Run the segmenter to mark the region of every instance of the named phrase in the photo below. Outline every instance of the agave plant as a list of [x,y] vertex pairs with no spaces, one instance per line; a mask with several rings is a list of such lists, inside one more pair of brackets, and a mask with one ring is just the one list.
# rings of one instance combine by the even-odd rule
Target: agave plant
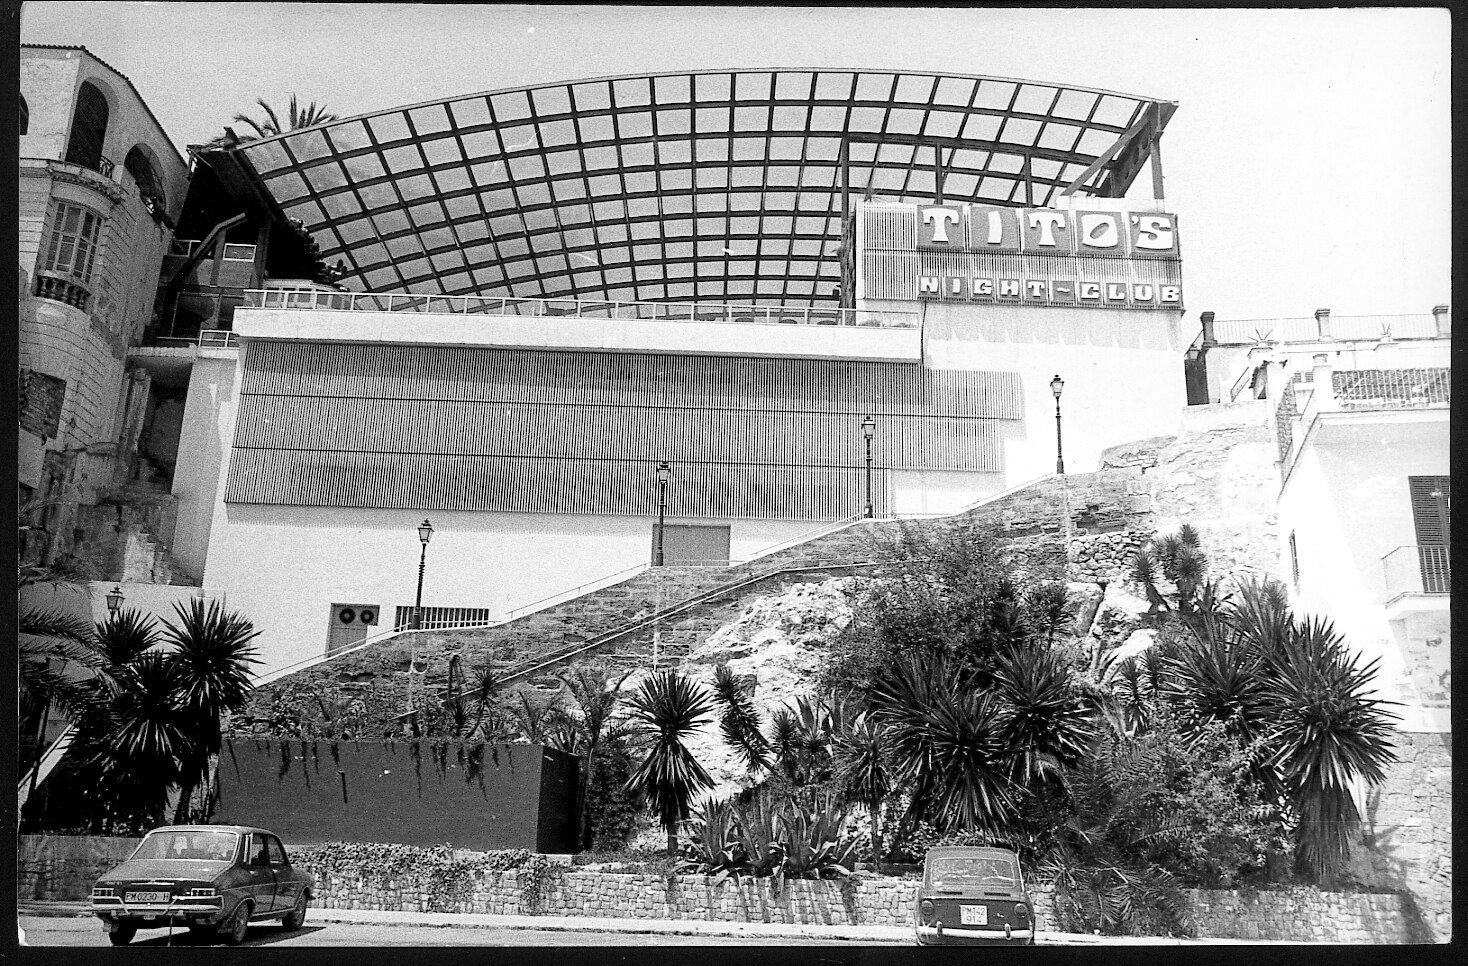
[[699,791],[712,785],[712,779],[684,743],[706,722],[714,707],[711,697],[691,680],[671,670],[650,676],[629,698],[635,734],[645,745],[645,756],[628,780],[627,787],[643,796],[666,831],[669,857],[676,857],[676,831],[679,823],[688,818],[692,800]]
[[846,811],[838,806],[833,795],[820,795],[808,809],[793,802],[783,817],[783,860],[777,872],[776,893],[782,891],[784,880],[795,878],[848,878],[854,873],[857,849],[856,839],[847,831],[848,817]]
[[734,830],[738,848],[751,876],[773,875],[783,863],[785,850],[781,809],[776,806],[774,796],[767,787],[761,787],[736,807]]
[[705,800],[696,817],[696,825],[678,871],[698,873],[713,876],[715,887],[727,879],[750,869],[739,835],[731,802],[710,797]]

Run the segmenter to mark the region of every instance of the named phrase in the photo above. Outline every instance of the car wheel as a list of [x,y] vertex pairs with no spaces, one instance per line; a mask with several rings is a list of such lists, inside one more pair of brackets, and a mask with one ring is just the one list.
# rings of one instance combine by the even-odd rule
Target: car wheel
[[303,891],[298,897],[292,910],[283,917],[282,924],[286,930],[297,930],[301,928],[305,920],[309,903],[308,895]]
[[129,944],[135,936],[138,928],[136,924],[129,922],[120,922],[108,928],[108,937],[111,944],[115,946],[124,946]]
[[220,933],[226,944],[232,946],[240,945],[245,939],[249,925],[249,918],[252,908],[251,903],[247,900],[241,900],[230,918],[220,925]]

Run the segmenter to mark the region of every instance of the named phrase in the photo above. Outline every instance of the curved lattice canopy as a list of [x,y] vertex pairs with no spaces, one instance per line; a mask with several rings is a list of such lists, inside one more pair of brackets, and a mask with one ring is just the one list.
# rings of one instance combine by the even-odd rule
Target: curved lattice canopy
[[693,300],[831,304],[841,282],[842,213],[855,197],[926,202],[936,199],[1042,206],[1067,187],[1084,194],[1120,197],[1143,165],[1176,105],[1135,96],[999,78],[902,72],[763,70],[621,76],[483,93],[383,111],[235,147],[275,204],[314,235],[328,264],[343,262],[347,288],[375,291],[632,300]]

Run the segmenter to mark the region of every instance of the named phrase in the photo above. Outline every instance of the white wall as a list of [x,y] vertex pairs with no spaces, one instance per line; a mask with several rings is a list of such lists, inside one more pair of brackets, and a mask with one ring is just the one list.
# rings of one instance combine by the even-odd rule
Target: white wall
[[171,493],[178,499],[175,531],[169,543],[173,557],[191,577],[203,576],[214,523],[223,510],[217,499],[222,496],[228,454],[233,440],[237,401],[239,350],[199,350],[190,377]]
[[[391,626],[396,607],[414,604],[420,551],[417,527],[427,515],[435,529],[426,555],[423,606],[485,608],[499,614],[650,561],[653,526],[652,517],[595,516],[307,507],[222,504],[209,548],[203,587],[212,596],[225,596],[230,607],[243,611],[261,630],[262,672],[324,653],[331,603],[374,603],[381,609],[380,629]],[[731,524],[730,556],[739,560],[812,531],[816,524],[734,520]],[[711,521],[669,517],[668,523]]]
[[1061,402],[1064,463],[1068,472],[1094,472],[1104,449],[1115,444],[1176,432],[1178,413],[1186,404],[1180,312],[1010,306],[979,306],[960,303],[924,302],[925,364],[932,368],[1016,372],[1020,375],[1024,414],[1018,430],[1005,438],[1004,471],[1006,487],[1055,471],[1055,400],[1048,384],[1057,373],[1065,382]]
[[1388,594],[1381,558],[1399,546],[1416,544],[1407,477],[1449,473],[1446,410],[1438,418],[1424,423],[1421,413],[1381,413],[1376,421],[1328,430],[1324,440],[1318,424],[1301,452],[1279,500],[1281,558],[1289,565],[1288,534],[1295,533],[1301,583],[1295,596],[1296,611],[1327,616],[1364,657],[1381,659],[1381,697],[1405,703],[1406,707],[1391,709],[1402,716],[1401,729],[1411,731],[1448,731],[1446,709],[1424,707],[1418,675],[1427,671],[1407,653],[1383,611]]

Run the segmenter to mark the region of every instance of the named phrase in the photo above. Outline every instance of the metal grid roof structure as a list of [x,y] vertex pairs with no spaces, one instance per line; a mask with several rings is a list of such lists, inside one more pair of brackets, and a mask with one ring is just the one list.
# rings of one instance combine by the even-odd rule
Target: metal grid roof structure
[[1120,198],[1149,158],[1176,104],[1104,91],[979,76],[830,70],[757,70],[620,76],[482,93],[381,111],[233,147],[271,199],[315,236],[326,262],[345,264],[344,287],[362,291],[656,301],[668,300],[830,305],[841,284],[842,217],[854,197],[913,202],[964,201],[1040,207],[1067,191]]

